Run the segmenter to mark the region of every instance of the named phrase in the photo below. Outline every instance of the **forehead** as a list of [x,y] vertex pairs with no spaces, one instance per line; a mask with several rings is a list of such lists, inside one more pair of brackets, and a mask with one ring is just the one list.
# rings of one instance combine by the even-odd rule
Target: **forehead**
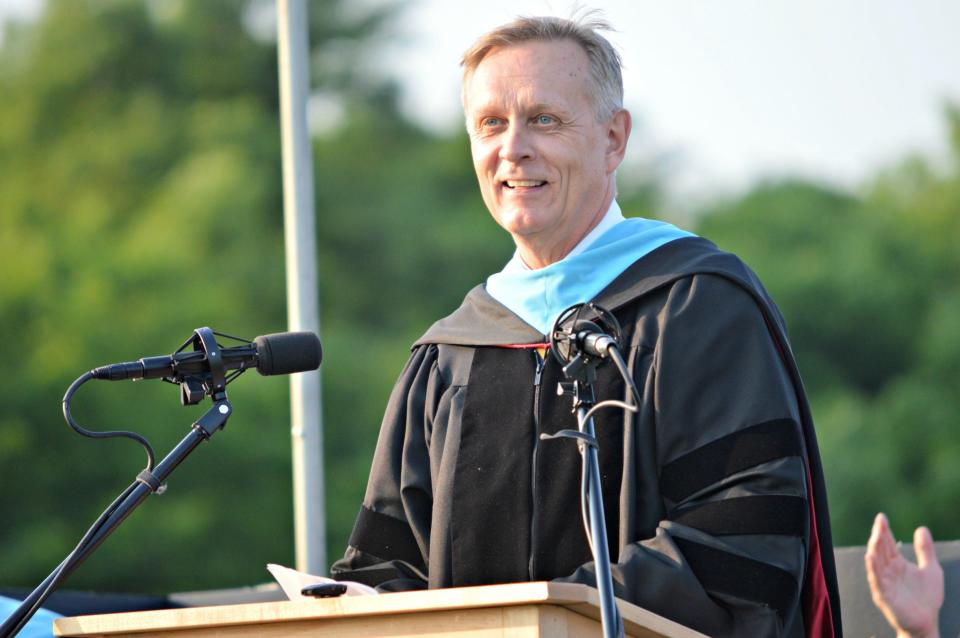
[[469,78],[466,93],[469,109],[508,104],[545,104],[572,105],[588,99],[589,61],[581,46],[570,40],[553,41],[535,41],[495,49],[483,59]]

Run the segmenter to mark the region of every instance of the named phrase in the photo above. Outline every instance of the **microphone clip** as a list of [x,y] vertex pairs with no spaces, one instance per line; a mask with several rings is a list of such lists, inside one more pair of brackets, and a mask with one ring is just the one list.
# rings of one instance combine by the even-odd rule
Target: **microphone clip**
[[185,406],[199,404],[207,394],[215,400],[227,398],[225,388],[227,381],[225,368],[220,347],[216,340],[216,336],[213,330],[207,326],[195,329],[193,334],[174,354],[182,352],[187,346],[192,345],[195,352],[203,352],[210,369],[200,374],[187,374],[175,369],[173,375],[164,379],[180,386],[180,394],[181,404]]
[[[597,367],[607,358],[610,348],[621,349],[622,331],[619,323],[612,313],[592,302],[573,305],[565,310],[557,317],[550,334],[550,349],[555,359],[561,364],[564,376],[572,382],[573,393],[583,393],[595,383]],[[578,397],[592,401],[592,397]]]

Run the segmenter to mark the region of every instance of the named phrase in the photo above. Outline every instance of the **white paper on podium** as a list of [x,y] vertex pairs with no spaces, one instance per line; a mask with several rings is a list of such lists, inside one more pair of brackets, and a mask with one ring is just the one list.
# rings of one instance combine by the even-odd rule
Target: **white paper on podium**
[[290,601],[313,599],[300,593],[301,589],[309,585],[324,583],[339,583],[347,586],[346,596],[375,595],[379,593],[373,588],[357,582],[349,581],[338,581],[325,577],[312,575],[279,565],[270,563],[266,566]]

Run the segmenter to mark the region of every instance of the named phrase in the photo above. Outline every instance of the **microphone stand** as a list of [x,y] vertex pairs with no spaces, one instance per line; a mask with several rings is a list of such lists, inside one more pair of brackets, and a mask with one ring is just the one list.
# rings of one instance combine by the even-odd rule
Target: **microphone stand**
[[[581,508],[594,562],[604,638],[622,638],[625,632],[615,600],[602,494],[596,435],[593,414],[602,408],[615,407],[635,412],[637,405],[615,400],[607,400],[597,404],[594,388],[597,378],[597,367],[608,357],[613,360],[637,402],[639,398],[629,372],[619,353],[622,332],[616,319],[610,312],[592,303],[572,305],[558,316],[551,331],[551,352],[561,364],[564,377],[568,380],[559,383],[558,394],[572,396],[574,410],[577,416],[578,430],[562,430],[553,434],[541,434],[541,440],[564,438],[575,439],[582,458],[581,493]],[[601,325],[586,319],[587,315],[596,319]]]
[[594,560],[601,611],[601,618],[604,638],[616,638],[623,635],[622,623],[615,601],[601,487],[598,454],[598,443],[596,437],[593,417],[589,412],[596,402],[593,384],[596,379],[596,362],[585,363],[581,354],[563,368],[566,377],[575,379],[571,382],[561,382],[558,391],[562,394],[571,395],[578,422],[578,432],[565,430],[552,435],[542,435],[542,438],[575,438],[582,458],[582,493],[586,495],[586,516],[589,521],[590,545]]
[[[223,428],[232,412],[225,386],[246,370],[252,358],[262,375],[285,374],[316,369],[320,365],[321,351],[319,339],[313,333],[284,333],[258,337],[252,342],[216,332],[207,327],[195,329],[193,335],[172,356],[143,358],[139,361],[104,366],[87,372],[72,383],[63,398],[63,414],[68,425],[80,435],[98,439],[121,437],[135,440],[145,448],[148,460],[147,467],[137,475],[136,480],[121,493],[98,518],[71,552],[0,626],[0,638],[9,638],[19,632],[56,588],[151,494],[164,492],[167,478],[197,446]],[[209,394],[214,405],[193,424],[187,436],[156,466],[152,445],[136,432],[118,431],[93,432],[81,427],[71,415],[70,405],[73,395],[80,386],[92,379],[114,380],[157,378],[180,386],[181,404],[186,405],[198,404]],[[247,343],[243,350],[232,348],[224,353],[216,340],[218,335]],[[180,354],[192,342],[194,352]],[[233,372],[227,376],[228,363]],[[253,343],[253,353],[247,347]]]
[[163,485],[169,476],[196,447],[224,427],[233,409],[224,391],[213,397],[214,405],[192,425],[190,431],[156,467],[153,472],[145,470],[138,475],[135,483],[114,511],[100,526],[93,529],[77,547],[21,604],[0,628],[0,635],[4,638],[15,635],[64,579],[68,576],[97,549],[100,545],[149,495],[162,490]]
[[[102,543],[150,494],[164,492],[166,479],[198,445],[223,428],[232,412],[232,407],[227,398],[223,361],[213,332],[208,327],[196,330],[196,347],[204,350],[210,362],[210,373],[202,379],[183,379],[181,383],[181,400],[185,405],[199,402],[208,393],[214,405],[192,425],[189,433],[151,470],[149,466],[138,474],[135,481],[120,495],[94,524],[76,547],[17,608],[0,626],[0,638],[9,638],[17,633],[64,580],[98,548]],[[64,415],[72,425],[69,412],[69,400],[76,388],[94,376],[91,371],[73,383],[64,398]]]

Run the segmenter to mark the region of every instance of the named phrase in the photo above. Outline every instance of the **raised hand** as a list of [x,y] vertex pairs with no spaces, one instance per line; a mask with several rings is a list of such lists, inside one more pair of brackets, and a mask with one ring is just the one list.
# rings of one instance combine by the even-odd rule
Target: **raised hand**
[[943,572],[935,553],[932,536],[926,527],[916,528],[914,535],[914,544],[918,563],[914,564],[903,557],[897,547],[885,515],[879,512],[875,519],[865,555],[865,566],[874,604],[880,609],[900,638],[939,638],[938,614],[944,598],[944,581]]

